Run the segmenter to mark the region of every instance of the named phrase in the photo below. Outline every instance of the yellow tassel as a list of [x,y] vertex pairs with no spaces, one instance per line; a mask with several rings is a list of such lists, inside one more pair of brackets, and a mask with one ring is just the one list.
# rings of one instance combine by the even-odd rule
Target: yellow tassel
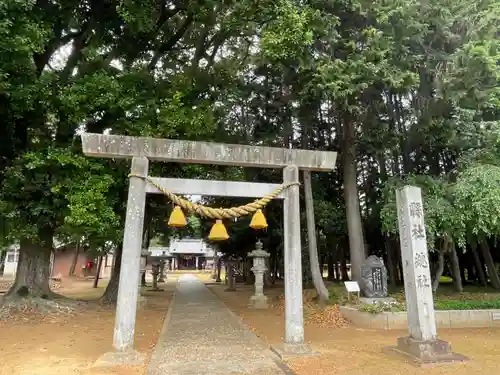
[[229,239],[229,236],[225,227],[222,221],[223,220],[217,219],[215,224],[213,225],[209,234],[208,239],[214,241],[223,241]]
[[268,227],[267,221],[261,209],[258,209],[254,214],[252,218],[251,222],[249,226],[254,229],[258,230],[260,229],[264,229]]
[[185,227],[187,224],[186,218],[182,210],[179,206],[175,206],[172,212],[168,221],[168,226],[171,227],[178,228]]

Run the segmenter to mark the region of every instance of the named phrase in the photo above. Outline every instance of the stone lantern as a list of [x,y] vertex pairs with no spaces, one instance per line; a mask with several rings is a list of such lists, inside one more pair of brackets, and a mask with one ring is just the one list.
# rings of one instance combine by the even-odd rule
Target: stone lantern
[[250,297],[249,302],[249,307],[256,309],[264,309],[268,308],[267,299],[263,292],[264,282],[264,274],[267,270],[266,263],[266,259],[271,255],[264,250],[263,249],[263,243],[259,240],[256,244],[256,249],[249,253],[248,252],[248,256],[253,258],[253,266],[251,269],[255,276],[255,291],[254,295]]

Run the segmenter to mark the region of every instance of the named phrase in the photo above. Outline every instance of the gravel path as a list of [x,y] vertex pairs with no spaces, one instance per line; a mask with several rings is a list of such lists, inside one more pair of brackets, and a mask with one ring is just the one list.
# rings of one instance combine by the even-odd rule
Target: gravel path
[[284,364],[277,359],[263,342],[235,315],[198,279],[193,275],[182,275],[178,280],[175,296],[170,308],[149,365],[147,375],[209,375],[243,374],[252,375],[289,375],[293,374]]

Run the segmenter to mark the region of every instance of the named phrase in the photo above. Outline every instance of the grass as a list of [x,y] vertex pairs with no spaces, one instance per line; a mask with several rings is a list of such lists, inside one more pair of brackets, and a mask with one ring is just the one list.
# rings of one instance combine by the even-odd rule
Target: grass
[[[494,289],[490,287],[486,287],[474,285],[468,285],[464,286],[464,292],[457,293],[450,278],[442,277],[441,283],[434,297],[435,310],[472,310],[495,309],[500,309],[500,291]],[[373,305],[361,304],[358,310],[375,314],[382,312],[397,312],[406,310],[405,301],[404,288],[402,286],[395,288],[389,286],[389,296],[395,299],[397,303],[391,304],[379,304]],[[329,283],[327,286],[330,292],[330,303],[344,305],[348,304],[347,293],[343,283]]]

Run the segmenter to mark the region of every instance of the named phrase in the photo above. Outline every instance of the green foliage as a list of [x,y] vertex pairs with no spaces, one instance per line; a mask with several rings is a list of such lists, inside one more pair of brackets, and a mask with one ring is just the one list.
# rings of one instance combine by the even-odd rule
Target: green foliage
[[500,234],[500,167],[495,165],[487,164],[472,164],[458,175],[456,182],[453,189],[456,211],[459,215],[464,231],[471,235],[484,239],[484,238],[495,237]]
[[384,312],[398,312],[405,311],[405,305],[402,303],[397,302],[393,303],[384,303],[376,302],[378,303],[370,304],[366,304],[362,303],[359,307],[359,311],[366,312],[372,314],[376,314]]
[[300,6],[293,0],[281,0],[274,2],[273,15],[273,19],[265,25],[260,40],[260,46],[262,51],[265,56],[272,60],[286,60],[297,55],[297,53],[304,53],[307,48],[313,43],[313,30],[311,24],[316,16],[313,10],[306,6]]
[[71,227],[81,234],[91,234],[83,228],[92,228],[96,235],[104,235],[111,227],[115,227],[119,224],[113,211],[113,207],[105,197],[113,181],[110,176],[100,175],[104,169],[102,165],[71,151],[73,150],[49,147],[43,150],[23,154],[4,172],[0,196],[0,211],[7,224],[4,228],[6,238],[13,243],[26,238],[36,240],[41,231],[48,230],[55,232],[59,230],[67,230]]
[[[355,151],[358,187],[365,232],[374,252],[384,252],[381,233],[396,234],[395,189],[408,183],[423,189],[428,241],[431,248],[446,236],[463,245],[468,236],[489,238],[498,236],[498,168],[500,164],[499,11],[497,0],[441,0],[424,4],[416,0],[299,2],[294,0],[262,1],[257,8],[254,1],[227,2],[214,0],[170,6],[161,1],[116,0],[101,2],[15,0],[0,3],[0,210],[4,240],[34,239],[47,228],[62,236],[87,238],[97,246],[121,238],[128,166],[120,161],[104,162],[83,157],[75,136],[81,130],[119,134],[341,151]],[[344,253],[347,234],[342,175],[342,160],[339,156],[339,171],[313,179],[318,240],[321,256]],[[281,172],[208,166],[181,166],[170,163],[150,167],[154,176],[281,182]],[[282,253],[282,208],[279,203],[265,209],[270,227],[266,234],[250,231],[247,219],[228,224],[232,240],[221,246],[225,252],[245,253],[260,235],[271,252]],[[173,233],[165,226],[166,202],[148,198],[147,209],[154,238]],[[191,221],[184,235],[206,234],[211,223]],[[344,134],[354,128],[354,150],[346,150]],[[233,199],[208,200],[214,206],[232,206]]]
[[500,299],[495,300],[439,300],[435,301],[434,305],[436,310],[473,310],[496,309],[500,309]]
[[[500,309],[500,300],[452,300],[448,299],[442,300],[437,299],[434,303],[434,308],[437,310],[475,310],[496,309]],[[404,303],[385,304],[381,303],[377,303],[373,304],[361,304],[358,309],[363,312],[374,314],[378,314],[384,312],[401,312],[406,310]]]
[[115,241],[122,237],[122,223],[119,216],[115,212],[114,207],[116,203],[116,197],[111,194],[114,187],[114,180],[112,176],[104,174],[100,175],[93,174],[100,170],[104,171],[103,167],[84,172],[85,179],[79,184],[73,187],[66,196],[68,202],[69,214],[64,218],[65,224],[62,229],[78,237],[85,236],[91,239],[94,246],[98,244],[103,245],[107,241]]
[[436,243],[436,239],[442,239],[446,236],[453,238],[460,235],[457,215],[460,215],[454,208],[449,184],[445,181],[434,178],[430,176],[410,176],[403,180],[396,179],[389,180],[383,191],[382,196],[385,203],[380,212],[380,216],[382,223],[382,229],[386,234],[396,235],[398,231],[396,199],[396,189],[400,189],[406,185],[411,185],[421,187],[424,206],[424,215],[428,245],[430,249],[434,249]]

